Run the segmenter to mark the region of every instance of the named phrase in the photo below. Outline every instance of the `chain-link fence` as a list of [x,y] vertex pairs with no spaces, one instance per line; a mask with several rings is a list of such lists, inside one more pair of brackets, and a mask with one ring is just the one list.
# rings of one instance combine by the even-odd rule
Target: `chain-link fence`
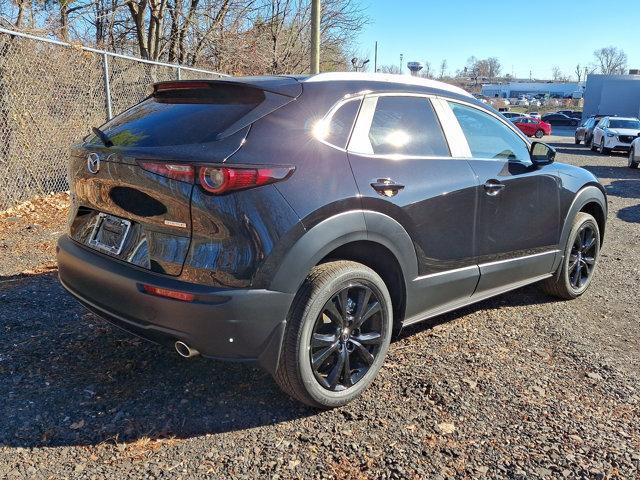
[[38,194],[68,190],[67,163],[69,147],[90,132],[91,126],[99,126],[107,119],[140,101],[148,95],[154,82],[175,79],[217,78],[221,75],[209,71],[146,61],[0,29],[0,211]]

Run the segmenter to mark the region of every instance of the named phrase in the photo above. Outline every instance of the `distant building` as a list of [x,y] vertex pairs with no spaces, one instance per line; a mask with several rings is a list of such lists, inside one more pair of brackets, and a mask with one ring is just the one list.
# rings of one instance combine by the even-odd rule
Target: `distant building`
[[576,82],[522,82],[516,81],[512,82],[491,84],[483,84],[481,94],[487,97],[498,98],[517,98],[522,95],[538,95],[543,94],[551,97],[564,98],[581,98],[584,91],[584,84]]
[[584,98],[584,116],[598,114],[636,117],[640,115],[640,75],[635,74],[623,75],[606,75],[592,74],[587,77],[586,88]]

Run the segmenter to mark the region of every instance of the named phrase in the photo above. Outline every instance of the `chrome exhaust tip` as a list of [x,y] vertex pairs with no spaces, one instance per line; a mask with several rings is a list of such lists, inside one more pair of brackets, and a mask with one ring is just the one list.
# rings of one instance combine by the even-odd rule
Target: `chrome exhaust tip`
[[194,357],[199,355],[199,352],[197,350],[190,347],[182,341],[176,341],[174,345],[175,349],[179,355],[185,358],[189,358]]

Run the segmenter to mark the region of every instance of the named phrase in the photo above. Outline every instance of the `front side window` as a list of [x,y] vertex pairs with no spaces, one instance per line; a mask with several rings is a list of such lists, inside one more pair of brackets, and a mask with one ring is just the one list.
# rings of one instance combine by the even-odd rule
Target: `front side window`
[[529,150],[526,142],[507,126],[494,117],[475,108],[452,102],[448,102],[454,113],[467,140],[473,158],[512,160],[530,162]]
[[433,156],[437,157],[450,156],[449,149],[443,131],[429,99],[423,97],[403,96],[368,97],[365,102],[371,108],[375,105],[374,115],[361,114],[355,133],[349,149],[357,153],[381,155],[400,155],[426,157]]

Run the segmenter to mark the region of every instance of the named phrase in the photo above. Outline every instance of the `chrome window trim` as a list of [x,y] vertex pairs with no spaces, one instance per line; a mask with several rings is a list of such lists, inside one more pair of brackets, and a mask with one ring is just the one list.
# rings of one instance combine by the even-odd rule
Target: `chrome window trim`
[[374,155],[372,147],[368,137],[377,105],[378,99],[378,95],[367,95],[363,100],[351,136],[347,145],[347,152],[370,156]]
[[452,157],[467,158],[471,158],[471,152],[465,135],[458,121],[448,103],[446,98],[440,97],[432,98],[432,104],[440,122],[447,140]]

